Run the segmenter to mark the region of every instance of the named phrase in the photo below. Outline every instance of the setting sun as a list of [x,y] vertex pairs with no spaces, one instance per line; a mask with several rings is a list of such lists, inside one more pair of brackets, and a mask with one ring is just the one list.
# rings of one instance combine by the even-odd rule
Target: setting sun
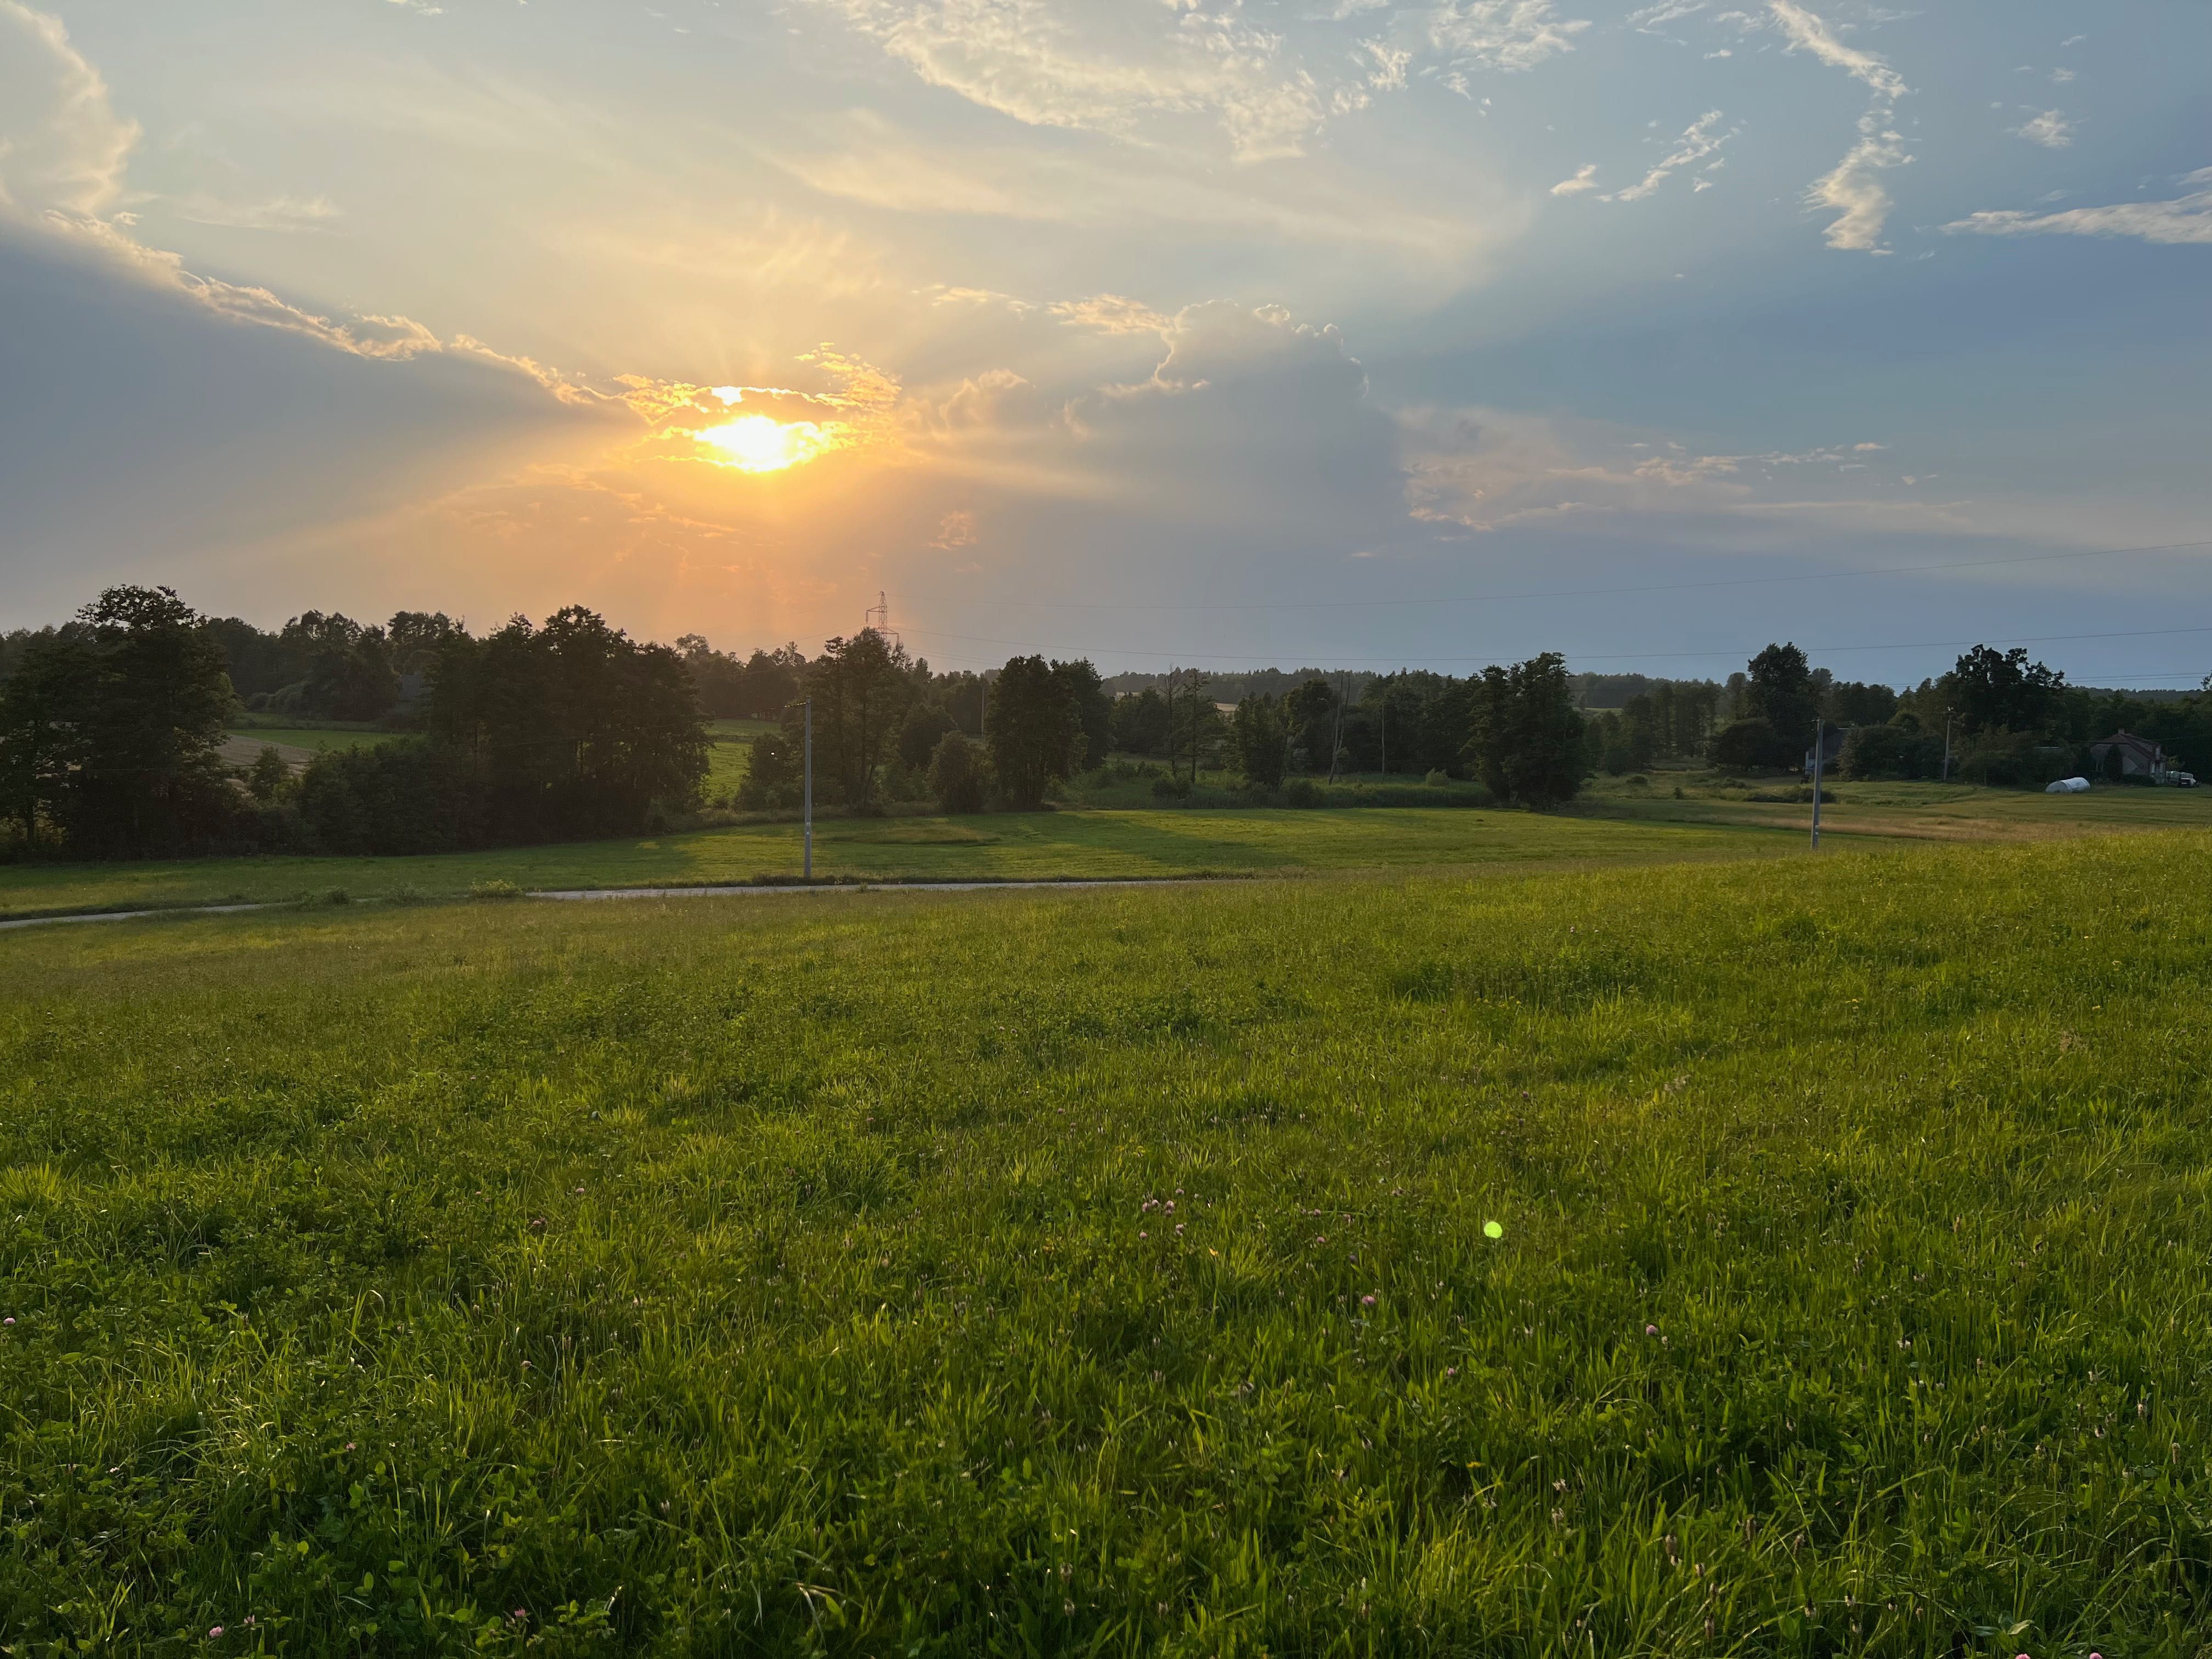
[[691,434],[696,441],[720,453],[708,457],[716,464],[756,473],[779,471],[813,459],[840,444],[842,429],[839,423],[782,422],[762,415],[746,415],[719,426],[695,430]]

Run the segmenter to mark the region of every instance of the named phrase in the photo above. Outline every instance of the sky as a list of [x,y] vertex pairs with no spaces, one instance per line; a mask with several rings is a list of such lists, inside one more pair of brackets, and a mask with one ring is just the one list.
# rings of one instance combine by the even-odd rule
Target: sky
[[0,0],[0,629],[58,621],[110,582],[167,583],[202,610],[274,626],[302,610],[445,610],[477,628],[581,602],[644,638],[697,634],[729,650],[853,633],[881,593],[903,643],[942,670],[1038,650],[1119,671],[1182,665],[1470,668],[1558,649],[1577,670],[1723,677],[1770,640],[1793,639],[1842,678],[1912,684],[1976,641],[2021,644],[2081,684],[2195,686],[2212,654],[2212,9],[2163,0],[1889,6],[1829,0]]

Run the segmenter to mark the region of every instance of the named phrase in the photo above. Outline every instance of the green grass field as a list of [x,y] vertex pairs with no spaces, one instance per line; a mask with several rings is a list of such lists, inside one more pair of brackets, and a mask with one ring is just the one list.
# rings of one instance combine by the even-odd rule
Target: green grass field
[[[956,878],[1156,876],[1427,866],[1664,860],[1795,848],[1790,838],[1758,829],[1542,817],[1514,811],[1393,810],[1340,811],[1067,811],[955,818],[825,819],[815,830],[817,877]],[[799,825],[769,823],[639,839],[410,858],[275,857],[106,864],[0,866],[0,917],[240,900],[285,901],[341,890],[357,901],[393,896],[451,896],[495,879],[532,889],[736,883],[797,876],[802,860]]]
[[619,1652],[769,1654],[2191,1655],[2212,1625],[2212,1322],[2204,840],[2182,833],[1628,870],[1055,892],[326,910],[34,931],[0,938],[0,1638],[21,1653]]
[[297,748],[312,752],[322,749],[343,750],[388,741],[404,734],[377,729],[269,726],[232,727],[228,736],[252,744]]

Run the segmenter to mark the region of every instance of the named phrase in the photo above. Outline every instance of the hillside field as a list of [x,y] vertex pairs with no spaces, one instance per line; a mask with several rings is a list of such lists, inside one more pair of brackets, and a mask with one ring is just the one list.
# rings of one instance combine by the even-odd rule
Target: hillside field
[[[816,825],[816,874],[832,879],[960,879],[1146,877],[1596,865],[1794,854],[1805,846],[1808,805],[1745,799],[1748,791],[1695,784],[1675,799],[1662,775],[1655,787],[1601,782],[1571,811],[1549,815],[1462,806],[1321,809],[1158,807],[939,817],[824,818]],[[647,837],[405,858],[263,857],[76,864],[0,864],[0,918],[216,902],[313,901],[339,891],[353,900],[452,897],[492,881],[532,890],[739,884],[797,878],[801,865],[799,824],[752,823]],[[1839,784],[1824,819],[1832,842],[2028,840],[2123,830],[2212,828],[2212,790],[2108,789],[2077,798],[1953,785]],[[717,757],[744,751],[725,743]]]
[[31,930],[0,941],[0,1641],[19,1652],[1067,1655],[2193,1656],[2212,1627],[2212,1169],[2210,891],[2198,832],[1604,868],[1066,891],[330,908]]

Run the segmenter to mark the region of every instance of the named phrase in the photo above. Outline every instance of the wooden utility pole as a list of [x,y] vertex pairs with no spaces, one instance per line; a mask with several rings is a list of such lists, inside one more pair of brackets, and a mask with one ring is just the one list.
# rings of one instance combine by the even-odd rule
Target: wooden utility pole
[[811,698],[807,698],[803,704],[804,748],[803,776],[803,878],[811,882],[811,872],[813,756],[811,730]]

